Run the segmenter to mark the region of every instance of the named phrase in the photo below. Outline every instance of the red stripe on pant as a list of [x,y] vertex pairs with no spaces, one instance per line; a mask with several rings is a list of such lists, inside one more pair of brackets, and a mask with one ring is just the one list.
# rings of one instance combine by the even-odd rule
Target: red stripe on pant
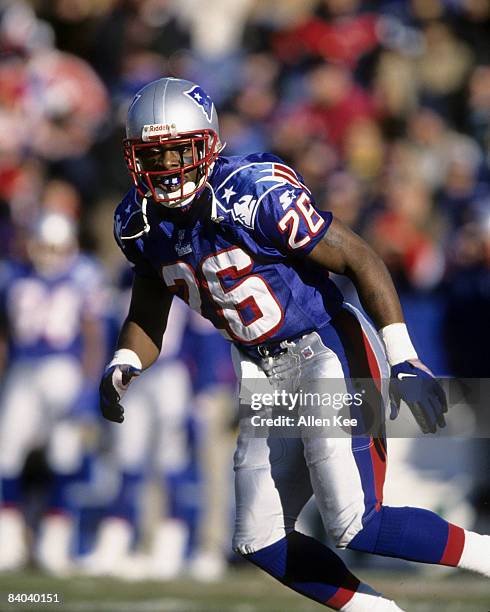
[[[376,500],[376,511],[380,511],[383,500],[383,492],[387,466],[386,459],[386,452],[383,438],[373,438],[373,444],[370,448],[371,460],[372,460],[374,480]],[[366,353],[371,376],[378,390],[381,391],[382,382],[380,370],[376,356],[370,344],[369,339],[360,325],[361,328],[364,346]]]
[[[361,324],[355,315],[344,308],[335,317],[332,323],[337,330],[340,336],[345,349],[351,377],[356,378],[373,379],[373,390],[367,394],[376,393],[376,401],[381,401],[379,395],[382,385],[381,372],[376,355],[371,345],[369,338],[364,331]],[[386,443],[384,438],[371,437],[373,443],[370,448],[376,501],[376,511],[380,510],[383,499],[383,491],[386,473]]]
[[463,552],[465,541],[465,536],[464,529],[450,523],[449,524],[448,540],[443,554],[439,563],[442,565],[456,567],[460,560]]
[[349,575],[344,586],[340,587],[333,596],[328,599],[325,603],[330,607],[335,610],[339,610],[349,602],[352,598],[360,585],[360,581],[356,577],[350,574]]

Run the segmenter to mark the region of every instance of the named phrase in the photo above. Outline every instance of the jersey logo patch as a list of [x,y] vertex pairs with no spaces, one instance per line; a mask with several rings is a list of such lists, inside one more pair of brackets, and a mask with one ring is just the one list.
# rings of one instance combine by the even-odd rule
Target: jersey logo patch
[[233,206],[232,213],[233,217],[244,225],[248,227],[252,227],[254,212],[257,204],[257,200],[250,195],[243,195]]
[[175,250],[178,256],[181,257],[192,252],[193,250],[191,244],[188,242],[184,243],[185,235],[185,230],[179,230],[178,235],[178,241],[175,245]]
[[[265,197],[274,190],[285,185],[292,185],[287,191],[281,195],[280,202],[285,211],[294,201],[296,197],[294,188],[306,189],[292,170],[283,164],[268,162],[246,164],[238,168],[229,174],[225,179],[216,189],[217,205],[222,211],[231,214],[232,220],[237,221],[247,228],[253,229],[258,208]],[[249,193],[252,189],[256,190],[254,196]]]
[[285,210],[295,201],[296,197],[295,193],[293,190],[290,190],[283,192],[280,197],[279,200],[282,206],[283,210]]
[[214,106],[213,103],[207,94],[203,91],[201,87],[195,85],[190,89],[184,92],[184,94],[193,101],[196,105],[200,107],[202,111],[205,115],[209,123],[211,123],[213,114],[213,110]]
[[306,360],[311,358],[314,354],[314,352],[310,345],[307,346],[301,350],[301,353],[304,359]]

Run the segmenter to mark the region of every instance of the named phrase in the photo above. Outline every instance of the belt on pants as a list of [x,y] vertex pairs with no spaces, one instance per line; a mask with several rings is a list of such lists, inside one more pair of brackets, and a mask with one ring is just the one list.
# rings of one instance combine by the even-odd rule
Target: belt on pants
[[301,339],[316,330],[313,329],[309,329],[283,340],[253,346],[249,346],[240,344],[235,345],[239,350],[251,358],[256,361],[269,357],[276,357],[287,352],[289,348]]

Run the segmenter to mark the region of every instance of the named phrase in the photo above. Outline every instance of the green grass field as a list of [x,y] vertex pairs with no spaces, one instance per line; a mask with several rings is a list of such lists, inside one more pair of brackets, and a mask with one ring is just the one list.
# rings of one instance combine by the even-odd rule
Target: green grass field
[[[253,568],[230,571],[226,580],[211,584],[200,584],[186,580],[181,580],[169,583],[145,582],[131,583],[108,579],[72,578],[63,580],[50,578],[34,571],[0,576],[0,612],[30,610],[68,612],[294,612],[313,612],[324,608],[290,591],[272,579]],[[453,573],[420,575],[380,572],[358,572],[362,578],[397,601],[399,605],[409,612],[490,612],[490,582],[462,573]],[[8,592],[33,593],[58,593],[62,599],[62,604],[7,604]]]

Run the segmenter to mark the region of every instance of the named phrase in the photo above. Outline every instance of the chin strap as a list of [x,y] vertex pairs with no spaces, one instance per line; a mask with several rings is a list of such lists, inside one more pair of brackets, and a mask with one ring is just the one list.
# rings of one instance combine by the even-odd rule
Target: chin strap
[[[143,218],[144,226],[142,230],[130,236],[120,236],[121,240],[131,240],[139,238],[150,231],[150,226],[147,215],[148,198],[151,193],[147,193],[145,197],[143,197],[141,205],[141,213]],[[224,216],[218,215],[217,205],[218,207],[219,202],[216,196],[213,188],[210,183],[206,181],[203,187],[207,187],[211,193],[211,213],[210,217],[213,222],[218,223],[224,220]]]
[[219,223],[225,219],[222,215],[218,216],[217,206],[218,204],[218,199],[217,199],[213,188],[209,182],[205,182],[205,187],[208,187],[211,192],[211,213],[210,217],[213,222]]

